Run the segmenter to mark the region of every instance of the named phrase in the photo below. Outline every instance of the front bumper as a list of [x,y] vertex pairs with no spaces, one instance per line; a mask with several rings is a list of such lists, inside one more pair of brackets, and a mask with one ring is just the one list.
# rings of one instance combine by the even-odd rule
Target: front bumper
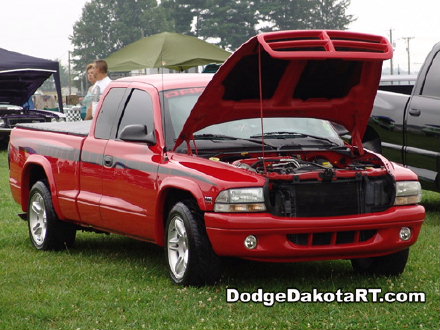
[[[231,256],[256,260],[281,262],[335,259],[346,259],[384,255],[399,251],[408,247],[416,242],[425,216],[424,206],[419,205],[393,207],[383,212],[357,215],[323,218],[287,218],[277,217],[267,213],[239,214],[213,213],[209,212],[205,213],[205,222],[208,235],[214,250],[219,256]],[[244,240],[249,234],[257,237],[258,243],[257,247],[251,251],[244,246]],[[402,227],[409,227],[412,231],[412,237],[406,241],[400,240],[399,233]],[[306,242],[296,243],[291,238],[297,234],[302,237],[306,237]],[[340,241],[338,237],[347,236],[347,232],[352,239]],[[327,236],[330,240],[318,241],[313,238]],[[367,231],[370,236],[363,240],[359,238]]]

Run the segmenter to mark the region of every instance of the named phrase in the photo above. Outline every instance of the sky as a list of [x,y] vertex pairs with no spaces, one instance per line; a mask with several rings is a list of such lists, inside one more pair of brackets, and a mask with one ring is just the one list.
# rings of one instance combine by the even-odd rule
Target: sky
[[[67,65],[68,53],[73,49],[68,37],[72,35],[74,23],[80,19],[83,7],[88,0],[0,0],[0,48],[48,59],[60,59],[64,65]],[[381,35],[389,37],[391,28],[395,47],[394,64],[394,71],[396,74],[399,68],[402,74],[407,72],[407,61],[406,38],[410,36],[410,45],[411,73],[415,73],[434,44],[440,40],[440,20],[437,16],[440,12],[440,0],[352,0],[347,12],[358,19],[349,25],[349,30],[354,31]],[[384,65],[389,68],[389,62]]]

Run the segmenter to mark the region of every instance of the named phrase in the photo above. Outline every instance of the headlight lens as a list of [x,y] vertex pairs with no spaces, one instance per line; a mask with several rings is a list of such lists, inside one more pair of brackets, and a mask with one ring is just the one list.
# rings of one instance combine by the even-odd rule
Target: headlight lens
[[262,212],[266,211],[264,200],[263,188],[242,188],[240,189],[231,189],[222,191],[218,196],[215,203],[214,210],[216,212]]
[[0,119],[0,127],[4,126],[5,125],[5,121],[2,119]]
[[417,181],[396,181],[396,194],[395,205],[403,205],[416,204],[420,202],[422,198],[422,192],[420,183]]

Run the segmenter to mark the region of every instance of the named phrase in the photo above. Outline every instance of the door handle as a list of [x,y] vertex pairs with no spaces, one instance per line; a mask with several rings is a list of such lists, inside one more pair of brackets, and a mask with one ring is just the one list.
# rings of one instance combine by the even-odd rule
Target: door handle
[[416,116],[416,117],[420,116],[421,112],[419,109],[412,109],[412,107],[409,111],[409,114],[412,116]]
[[112,167],[113,165],[113,157],[108,155],[105,155],[103,159],[103,163],[105,167]]

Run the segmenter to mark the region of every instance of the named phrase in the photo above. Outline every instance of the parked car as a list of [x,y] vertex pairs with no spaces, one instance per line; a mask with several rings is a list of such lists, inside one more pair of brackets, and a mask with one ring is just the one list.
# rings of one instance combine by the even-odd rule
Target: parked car
[[[52,122],[50,121],[63,121],[65,117],[63,112],[59,74],[59,66],[58,62],[42,59],[6,50],[0,48],[0,144],[5,145],[8,141],[10,131],[19,123]],[[49,76],[53,76],[55,81],[58,97],[59,112],[47,111],[30,109],[32,110],[24,109],[23,106],[43,83]]]
[[25,110],[21,106],[6,104],[0,104],[0,145],[6,145],[9,140],[9,136],[11,131],[17,124],[24,123],[52,122],[65,121],[65,116],[63,113],[51,111],[41,110]]
[[[178,74],[123,78],[112,82],[104,93],[93,121],[52,124],[23,124],[12,131],[10,145],[10,184],[13,197],[22,207],[24,218],[28,220],[30,239],[38,250],[71,248],[78,230],[91,230],[120,234],[164,246],[171,279],[177,284],[194,285],[215,282],[220,276],[221,257],[229,256],[260,261],[283,262],[340,259],[349,259],[357,272],[397,276],[405,270],[410,246],[416,242],[425,216],[424,208],[420,205],[421,189],[416,175],[410,170],[386,160],[383,156],[364,150],[361,139],[369,119],[383,61],[391,56],[391,45],[382,37],[338,31],[289,31],[263,34],[249,40],[222,65],[216,74]],[[345,143],[337,134],[331,121],[344,126],[353,136],[353,144]]]
[[365,147],[377,152],[382,153],[388,158],[404,165],[417,173],[425,189],[440,191],[440,53],[440,43],[437,43],[427,57],[419,73],[411,95],[384,91],[378,91],[374,104],[373,112],[363,139]]

